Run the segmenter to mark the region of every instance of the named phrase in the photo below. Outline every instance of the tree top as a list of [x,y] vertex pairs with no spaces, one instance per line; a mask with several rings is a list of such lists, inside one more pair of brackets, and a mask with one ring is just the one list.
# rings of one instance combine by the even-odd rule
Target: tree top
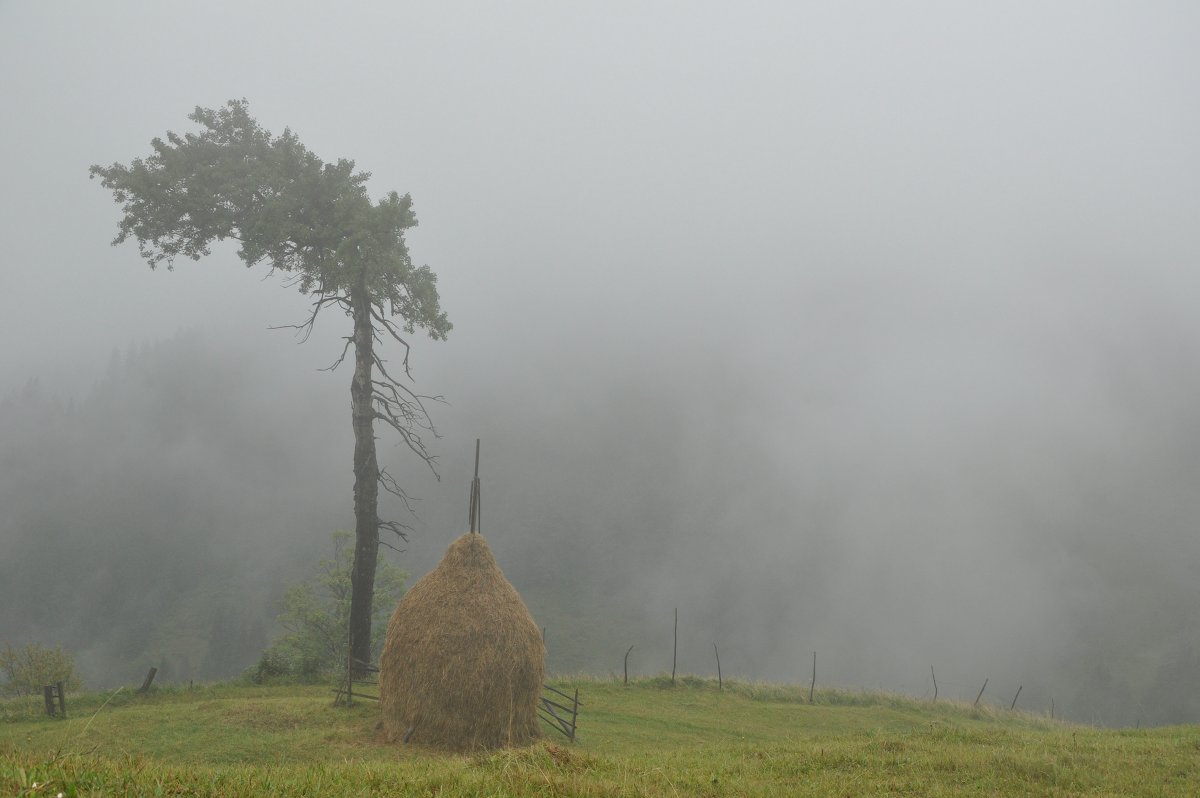
[[363,292],[381,315],[399,316],[407,333],[421,327],[434,339],[444,339],[452,327],[440,306],[436,276],[428,266],[413,266],[403,232],[417,224],[410,195],[391,192],[375,203],[367,193],[368,172],[355,172],[355,162],[343,158],[329,164],[307,149],[290,129],[275,137],[252,117],[244,98],[214,109],[198,107],[188,116],[201,130],[152,139],[153,155],[106,167],[92,165],[90,175],[112,191],[123,212],[114,246],[134,237],[151,269],[164,264],[171,270],[178,255],[197,260],[210,253],[211,242],[232,239],[240,242],[239,256],[249,267],[264,261],[274,270],[292,274],[299,291],[345,307],[353,293]]

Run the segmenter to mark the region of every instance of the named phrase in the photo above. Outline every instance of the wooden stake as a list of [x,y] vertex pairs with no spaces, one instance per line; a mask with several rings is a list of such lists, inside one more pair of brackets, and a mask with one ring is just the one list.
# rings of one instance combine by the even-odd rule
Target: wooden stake
[[572,744],[575,740],[575,736],[577,727],[577,722],[579,702],[579,692],[577,687],[574,692],[572,716],[569,740]]
[[479,473],[480,451],[480,439],[476,439],[475,465],[474,476],[471,485],[471,490],[469,508],[469,531],[472,533],[479,533],[481,511],[480,510],[480,486]]
[[678,619],[678,609],[675,607],[674,614],[674,631],[673,654],[672,677],[671,676],[673,686],[675,685],[677,654],[677,641]]
[[933,680],[934,694],[933,701],[935,704],[938,696],[938,688],[935,675],[933,666],[931,664],[931,676]]
[[719,655],[719,651],[715,642],[714,643],[714,651],[716,658],[718,673],[719,690],[723,690],[723,682],[720,662]]
[[624,684],[627,685],[628,683],[628,658],[631,651],[634,646],[632,644],[627,650],[624,659]]
[[157,672],[157,667],[151,667],[148,672],[143,683],[137,692],[144,693],[148,692]]
[[814,695],[816,674],[816,662],[817,654],[814,650],[813,658],[812,673],[812,680],[810,686],[809,701],[811,705],[814,699]]
[[985,681],[974,702],[973,706],[977,707],[978,704],[986,687],[988,682],[988,678],[985,678]]
[[1023,685],[1019,685],[1018,689],[1010,706],[1010,711],[1012,711],[1015,707],[1016,702],[1023,687]]
[[61,717],[66,718],[64,684],[62,681],[56,682],[56,689],[59,709]]
[[468,507],[468,531],[471,531],[474,515],[474,485],[473,481],[469,484]]

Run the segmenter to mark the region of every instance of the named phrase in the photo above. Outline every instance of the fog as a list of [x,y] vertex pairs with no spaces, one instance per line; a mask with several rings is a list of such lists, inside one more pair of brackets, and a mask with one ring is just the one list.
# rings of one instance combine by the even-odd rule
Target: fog
[[[989,699],[1043,711],[1052,699],[1074,719],[1107,724],[1199,722],[1200,482],[1200,105],[1200,11],[1186,3],[926,3],[594,4],[218,4],[0,4],[2,340],[0,378],[0,642],[41,639],[76,649],[89,684],[132,681],[161,658],[181,678],[222,678],[250,665],[271,636],[274,601],[321,554],[333,529],[352,527],[348,369],[326,374],[350,322],[327,313],[307,344],[270,327],[302,320],[307,300],[221,247],[206,259],[151,273],[132,244],[112,248],[119,210],[86,168],[146,155],[153,136],[190,129],[189,111],[243,97],[265,128],[292,131],[326,161],[346,156],[371,173],[370,193],[411,192],[421,224],[408,238],[415,262],[432,266],[454,329],[446,343],[413,340],[417,386],[448,401],[434,408],[440,481],[384,434],[379,455],[420,500],[406,551],[389,557],[418,577],[465,528],[474,438],[482,438],[483,533],[546,633],[552,671],[618,672],[626,647],[636,673],[670,670],[672,609],[680,608],[680,670],[715,675],[714,642],[727,676],[805,682],[816,650],[819,684],[932,695],[931,664],[942,695],[971,700],[986,677]],[[213,592],[236,597],[223,618],[189,616]]]

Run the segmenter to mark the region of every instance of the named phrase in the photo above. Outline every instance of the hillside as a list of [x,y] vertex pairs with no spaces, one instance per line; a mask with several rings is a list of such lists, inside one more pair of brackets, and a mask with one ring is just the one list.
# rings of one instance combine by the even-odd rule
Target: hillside
[[805,688],[735,683],[718,693],[715,683],[688,677],[673,689],[664,677],[629,685],[587,679],[560,684],[581,693],[580,739],[574,746],[552,737],[530,749],[455,757],[387,745],[379,736],[377,707],[364,701],[349,709],[332,707],[328,687],[216,685],[135,695],[131,691],[70,697],[68,720],[39,717],[37,702],[28,700],[0,703],[0,794],[25,796],[70,795],[492,796],[949,795],[1194,795],[1200,792],[1200,727],[1113,731],[1066,724],[1035,716],[940,702],[936,704],[888,695],[818,691],[811,706]]

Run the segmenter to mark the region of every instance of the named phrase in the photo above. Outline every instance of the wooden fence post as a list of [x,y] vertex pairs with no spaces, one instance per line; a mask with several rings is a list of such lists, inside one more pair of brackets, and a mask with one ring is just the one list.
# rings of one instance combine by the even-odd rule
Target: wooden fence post
[[570,731],[569,741],[573,743],[575,740],[577,726],[578,706],[579,708],[578,688],[576,688],[574,694],[572,716]]
[[56,688],[59,708],[61,717],[66,718],[64,687],[64,682],[60,681],[56,683]]
[[719,651],[715,642],[714,643],[714,651],[716,658],[718,673],[719,691],[723,691],[723,682],[720,662],[719,655]]
[[628,683],[628,658],[631,651],[634,646],[632,644],[627,650],[624,659],[624,684],[627,685]]
[[53,686],[49,685],[45,685],[43,688],[43,695],[45,710],[46,714],[51,717],[55,717],[55,708],[53,694]]
[[975,707],[977,707],[980,700],[986,687],[988,682],[988,678],[985,678],[985,681],[978,694],[973,705]]
[[1018,689],[1010,706],[1010,711],[1012,711],[1015,707],[1017,700],[1022,689],[1023,685],[1019,685]]
[[934,671],[933,665],[931,663],[931,676],[933,680],[934,693],[933,700],[935,704],[938,696],[938,688],[936,680],[936,675]]
[[809,702],[811,705],[814,700],[814,696],[816,673],[816,660],[817,654],[814,650],[813,658],[812,673],[812,680],[810,685]]
[[157,667],[151,667],[148,672],[141,686],[138,691],[140,693],[147,693],[151,686],[157,672]]
[[677,656],[677,641],[678,619],[678,608],[675,608],[674,613],[674,627],[673,650],[673,660],[671,681],[673,686],[675,685]]

